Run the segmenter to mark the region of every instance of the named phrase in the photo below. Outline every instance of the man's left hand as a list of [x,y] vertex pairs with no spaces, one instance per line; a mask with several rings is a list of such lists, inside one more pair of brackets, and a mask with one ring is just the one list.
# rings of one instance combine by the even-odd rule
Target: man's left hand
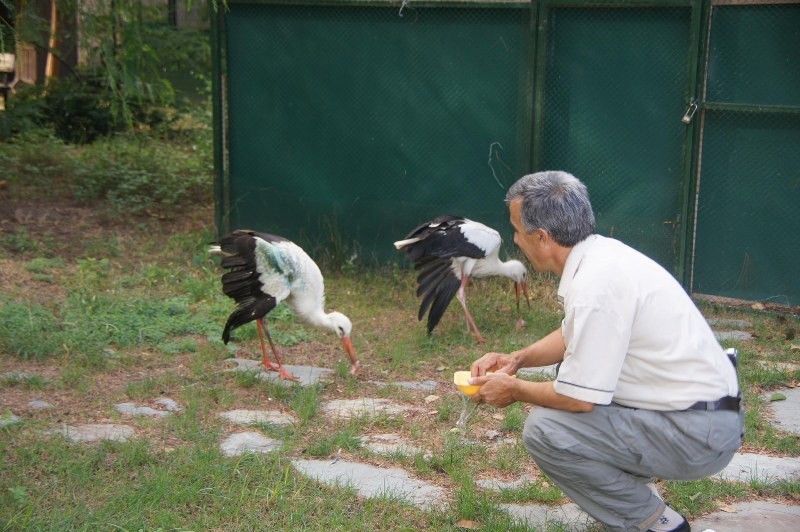
[[517,400],[514,397],[514,391],[517,384],[517,379],[504,373],[494,373],[479,377],[472,377],[469,384],[480,385],[481,387],[477,393],[472,397],[472,401],[478,403],[486,403],[499,408],[504,408]]

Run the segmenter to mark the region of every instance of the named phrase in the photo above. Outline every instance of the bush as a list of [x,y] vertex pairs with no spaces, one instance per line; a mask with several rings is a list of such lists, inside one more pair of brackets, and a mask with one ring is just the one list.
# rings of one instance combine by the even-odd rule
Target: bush
[[76,167],[72,188],[75,199],[89,204],[98,199],[107,199],[118,213],[142,214],[149,211],[165,214],[176,211],[177,206],[197,201],[211,201],[212,166],[210,153],[199,153],[190,146],[184,147],[160,143],[147,142],[141,143],[135,138],[110,138],[84,148],[76,159]]
[[98,138],[122,130],[124,125],[115,120],[112,110],[113,95],[103,80],[100,72],[89,71],[79,75],[66,78],[55,79],[48,84],[45,99],[51,126],[58,137],[68,143],[83,144],[92,142]]
[[48,122],[48,111],[44,97],[44,86],[22,85],[12,97],[8,99],[6,111],[0,113],[0,141],[8,141],[14,136],[38,129],[46,127]]

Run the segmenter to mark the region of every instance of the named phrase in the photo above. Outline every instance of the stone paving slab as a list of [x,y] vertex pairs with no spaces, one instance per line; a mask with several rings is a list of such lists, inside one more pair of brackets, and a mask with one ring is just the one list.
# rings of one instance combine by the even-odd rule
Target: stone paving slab
[[321,410],[335,417],[342,419],[349,419],[362,416],[375,416],[380,414],[384,414],[392,416],[400,414],[413,409],[387,399],[361,398],[362,399],[340,400],[333,400],[322,404]]
[[414,391],[432,392],[436,390],[438,386],[438,382],[431,380],[427,380],[423,381],[396,381],[392,382],[374,381],[368,381],[368,384],[378,387],[395,386]]
[[146,406],[139,406],[131,402],[119,403],[114,406],[121,413],[129,415],[144,415],[154,417],[165,417],[175,412],[181,411],[181,408],[176,401],[165,397],[154,401],[155,404],[164,408],[163,410],[156,409]]
[[728,340],[739,341],[747,341],[752,340],[752,334],[744,331],[732,330],[734,331],[714,331],[715,336],[718,341],[724,341]]
[[287,425],[296,423],[297,419],[293,416],[277,410],[250,410],[238,409],[220,413],[217,415],[235,424],[245,425],[259,423],[267,423],[277,425]]
[[739,319],[715,318],[709,318],[707,321],[712,327],[717,328],[721,328],[744,329],[748,329],[752,328],[752,323],[748,321]]
[[308,477],[330,485],[355,488],[361,496],[372,498],[378,497],[401,498],[423,509],[430,509],[445,501],[446,493],[444,489],[415,478],[400,468],[381,468],[357,462],[329,460],[293,460],[292,464],[298,471]]
[[242,432],[233,434],[224,440],[220,445],[220,447],[224,455],[229,457],[234,456],[238,456],[248,452],[257,453],[269,453],[280,448],[282,444],[279,440],[275,440],[264,436],[257,432]]
[[134,429],[128,425],[116,424],[85,424],[75,426],[67,425],[47,431],[50,434],[60,434],[70,441],[77,442],[116,441],[123,442],[134,436]]
[[133,403],[127,402],[125,403],[119,403],[115,405],[116,410],[123,414],[132,415],[142,415],[154,417],[165,417],[171,415],[171,412],[155,409],[145,406],[138,406]]
[[[767,402],[765,408],[773,414],[773,425],[780,430],[796,433],[800,433],[800,388],[791,388],[789,389],[774,390],[763,396]],[[779,401],[769,401],[769,397],[776,393],[782,393],[787,399]]]
[[362,444],[368,449],[373,452],[384,456],[397,454],[408,455],[414,455],[420,453],[431,454],[423,449],[414,446],[397,434],[388,433],[386,434],[375,434],[361,437]]
[[260,379],[265,381],[279,384],[283,386],[290,386],[294,385],[309,386],[330,380],[334,374],[334,370],[327,368],[322,368],[310,366],[294,365],[284,365],[285,370],[299,380],[297,382],[283,379],[281,379],[279,373],[274,371],[265,372],[262,362],[258,360],[234,358],[232,359],[227,359],[225,363],[236,364],[232,371],[257,372]]
[[548,530],[548,524],[560,524],[568,526],[568,530],[578,532],[586,530],[596,525],[595,521],[572,502],[561,506],[551,506],[536,504],[527,505],[510,503],[498,505],[517,520],[521,521],[534,530]]
[[494,479],[478,479],[475,483],[481,488],[495,491],[520,489],[530,483],[537,482],[538,478],[530,475],[523,475],[519,478],[511,481],[505,481]]
[[9,412],[4,414],[0,415],[0,428],[5,427],[11,426],[22,422],[22,420],[17,416]]
[[757,480],[764,482],[773,482],[785,479],[800,480],[800,458],[784,457],[775,457],[750,453],[736,453],[729,465],[714,477],[719,479],[746,482]]
[[795,532],[800,530],[800,506],[790,506],[768,502],[754,501],[755,502],[735,503],[736,512],[732,513],[719,511],[690,521],[691,528],[698,531],[711,530],[718,532],[752,532],[756,531],[769,532]]

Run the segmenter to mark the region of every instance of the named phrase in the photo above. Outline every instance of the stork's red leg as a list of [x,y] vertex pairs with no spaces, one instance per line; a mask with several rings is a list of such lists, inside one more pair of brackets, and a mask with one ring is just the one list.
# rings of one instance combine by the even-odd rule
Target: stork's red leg
[[466,287],[469,277],[463,274],[462,278],[461,285],[457,293],[457,297],[463,308],[468,325],[467,330],[471,326],[475,333],[477,342],[481,344],[485,342],[468,310],[466,302]]
[[[257,318],[256,322],[260,343],[262,351],[263,359],[263,364],[266,370],[278,371],[280,369],[271,363],[268,357],[266,347],[263,336],[262,325],[262,320]],[[264,324],[263,328],[266,329],[266,325]],[[275,352],[274,347],[273,348],[273,352]]]
[[[297,382],[298,378],[290,374],[284,369],[279,356],[269,334],[266,324],[264,322],[263,328],[270,346],[278,364],[277,368],[271,364],[269,364],[270,368],[274,370],[279,371],[281,379],[289,380]],[[262,319],[255,320],[259,326],[259,333],[261,333],[262,327],[261,328]],[[266,356],[266,350],[264,349],[265,362],[267,361]],[[263,348],[263,338],[260,336],[262,344]]]

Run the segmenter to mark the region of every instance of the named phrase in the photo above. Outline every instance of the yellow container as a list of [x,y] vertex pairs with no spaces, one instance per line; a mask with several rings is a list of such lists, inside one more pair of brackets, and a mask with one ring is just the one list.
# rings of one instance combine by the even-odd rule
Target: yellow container
[[[480,388],[480,385],[471,385],[467,383],[471,377],[471,371],[456,371],[454,373],[453,382],[462,393],[468,396],[472,396],[476,394]],[[494,373],[495,372],[487,372],[487,375]],[[516,375],[511,375],[511,377],[516,377]]]
[[471,385],[467,383],[471,377],[471,371],[455,371],[454,374],[453,381],[454,383],[462,393],[468,396],[473,396],[480,389],[480,385]]

